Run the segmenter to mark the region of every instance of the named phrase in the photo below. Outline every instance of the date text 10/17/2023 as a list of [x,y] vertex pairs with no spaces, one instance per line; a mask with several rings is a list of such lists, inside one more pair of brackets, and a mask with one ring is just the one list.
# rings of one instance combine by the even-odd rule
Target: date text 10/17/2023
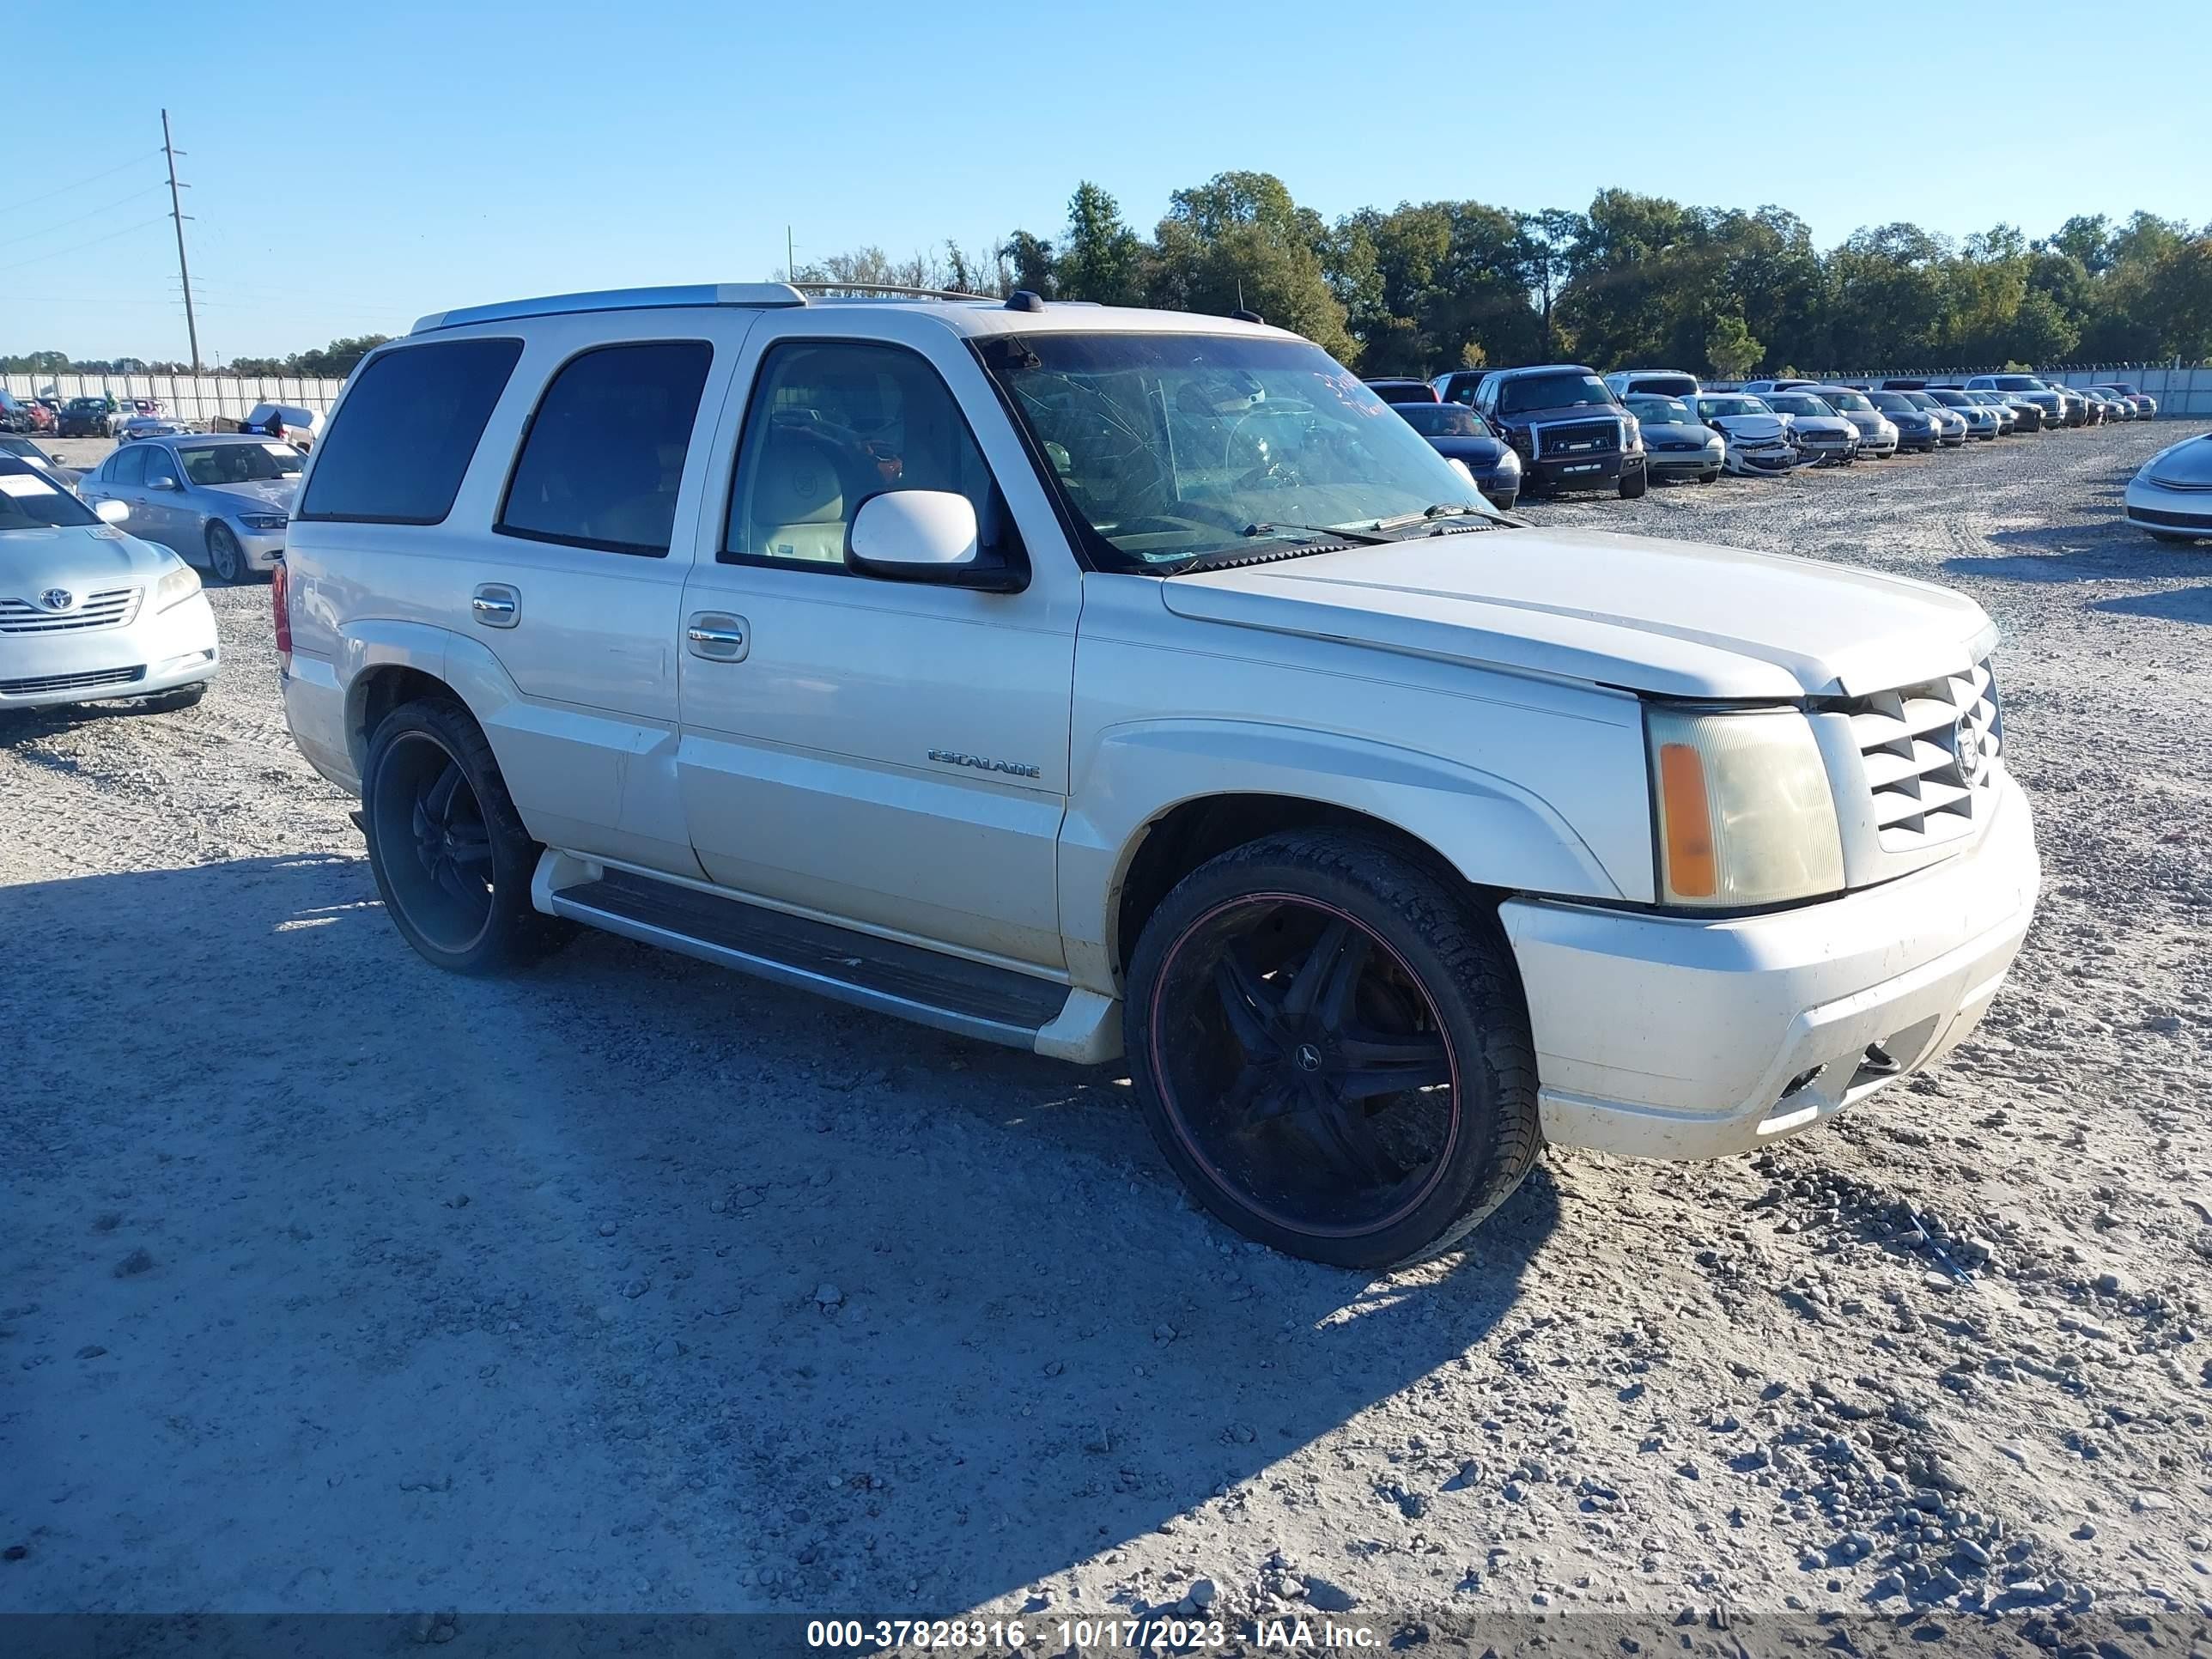
[[[960,1652],[1021,1651],[1033,1644],[1057,1653],[1101,1654],[1148,1650],[1187,1651],[1224,1647],[1239,1634],[1218,1620],[1062,1618],[1046,1620],[921,1619],[810,1620],[806,1632],[809,1647],[872,1653],[913,1650]],[[1323,1619],[1297,1617],[1257,1620],[1245,1638],[1256,1649],[1290,1651],[1376,1650],[1384,1645],[1384,1637],[1369,1626]]]

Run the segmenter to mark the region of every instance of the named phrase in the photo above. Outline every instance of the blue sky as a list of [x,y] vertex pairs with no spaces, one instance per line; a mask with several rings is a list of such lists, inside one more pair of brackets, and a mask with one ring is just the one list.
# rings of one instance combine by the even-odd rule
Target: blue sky
[[[666,281],[757,280],[781,264],[787,222],[802,259],[873,241],[900,256],[950,236],[980,248],[1018,226],[1054,236],[1076,181],[1096,179],[1147,229],[1174,189],[1232,167],[1268,169],[1328,217],[1364,205],[1466,196],[1510,207],[1580,206],[1609,184],[1702,204],[1791,208],[1825,247],[1861,226],[1905,219],[1959,235],[2003,219],[2040,236],[2075,211],[2212,218],[2212,169],[2198,78],[2212,56],[2212,5],[1876,0],[1870,5],[1644,3],[1208,6],[1202,3],[880,5],[864,0],[757,6],[678,0],[211,6],[161,0],[23,0],[9,9],[9,118],[0,125],[0,349],[181,358],[186,347],[158,146],[164,104],[177,131],[204,356],[282,353],[365,331],[400,331],[420,313],[524,294]],[[2054,112],[2057,131],[2030,130],[2039,100],[2063,92],[2107,106],[2111,123]]]

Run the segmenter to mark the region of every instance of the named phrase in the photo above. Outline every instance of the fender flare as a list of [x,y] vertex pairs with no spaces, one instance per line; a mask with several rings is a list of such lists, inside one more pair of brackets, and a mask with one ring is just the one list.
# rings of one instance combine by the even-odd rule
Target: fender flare
[[345,729],[357,776],[365,761],[367,744],[365,707],[370,679],[378,670],[399,666],[418,672],[447,687],[487,730],[518,696],[513,680],[486,646],[433,624],[396,619],[371,619],[346,624],[337,632],[337,678],[345,697]]
[[[1319,732],[1245,721],[1183,719],[1122,726],[1104,732],[1084,768],[1087,775],[1061,831],[1060,897],[1064,933],[1111,945],[1122,887],[1151,825],[1178,806],[1205,797],[1275,795],[1344,809],[1389,823],[1427,845],[1474,884],[1507,890],[1616,898],[1633,897],[1567,820],[1544,798],[1502,777],[1424,752]],[[1141,797],[1127,787],[1141,781]]]

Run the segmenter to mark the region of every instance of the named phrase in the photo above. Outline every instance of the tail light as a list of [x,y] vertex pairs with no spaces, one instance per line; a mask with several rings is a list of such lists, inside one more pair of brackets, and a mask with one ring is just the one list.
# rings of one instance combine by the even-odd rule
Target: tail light
[[279,658],[281,673],[289,674],[293,647],[289,611],[289,582],[286,565],[280,555],[272,569],[270,586],[273,613],[275,647]]

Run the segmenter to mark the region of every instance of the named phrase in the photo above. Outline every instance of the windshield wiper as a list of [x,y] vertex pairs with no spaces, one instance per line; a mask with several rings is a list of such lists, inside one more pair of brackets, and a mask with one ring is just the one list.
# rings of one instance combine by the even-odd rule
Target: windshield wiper
[[[1498,515],[1498,510],[1464,503],[1443,503],[1431,506],[1419,513],[1402,514],[1376,521],[1373,527],[1377,531],[1397,530],[1456,517],[1474,518],[1482,521],[1480,527],[1510,527],[1511,521]],[[1443,527],[1439,524],[1434,533],[1444,533]]]
[[1288,532],[1309,533],[1316,537],[1345,541],[1361,545],[1382,545],[1389,544],[1395,538],[1374,533],[1374,529],[1353,529],[1334,526],[1269,521],[1248,525],[1241,533],[1249,538]]

